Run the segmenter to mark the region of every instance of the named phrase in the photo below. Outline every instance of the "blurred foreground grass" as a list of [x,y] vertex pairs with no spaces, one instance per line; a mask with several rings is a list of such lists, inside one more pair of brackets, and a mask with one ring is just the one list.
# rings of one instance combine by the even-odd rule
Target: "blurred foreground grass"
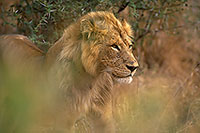
[[32,100],[30,96],[30,95],[27,94],[27,89],[31,87],[25,81],[22,77],[9,74],[5,69],[1,69],[0,76],[0,132],[3,133],[9,133],[13,132],[20,133],[26,132],[26,130],[28,127],[30,123],[31,111]]
[[[121,106],[117,105],[117,123],[119,127],[119,132],[124,133],[122,132],[133,133],[200,133],[200,102],[199,87],[195,90],[192,86],[194,78],[198,78],[199,82],[200,73],[196,73],[186,80],[184,83],[179,81],[177,77],[172,77],[168,75],[161,73],[157,72],[153,73],[149,72],[138,77],[140,84],[138,88],[133,85],[130,89],[139,89],[133,94],[129,94],[129,97],[124,97],[122,101]],[[198,81],[198,85],[200,84]]]
[[45,89],[47,89],[42,86],[43,83],[41,79],[40,81],[38,76],[37,78],[37,82],[35,79],[31,78],[31,72],[29,73],[22,72],[20,71],[15,71],[21,69],[11,70],[5,67],[4,68],[2,64],[0,66],[0,133],[27,133],[31,131],[33,126],[35,123],[37,118],[40,117],[37,111],[39,109],[45,104],[49,104],[44,99],[49,97],[44,93]]
[[[185,88],[175,96],[177,89],[181,85],[177,78],[153,70],[151,71],[147,71],[142,75],[135,78],[134,83],[130,86],[126,86],[117,88],[125,93],[115,93],[114,110],[114,115],[116,122],[117,133],[196,133],[200,132],[200,101],[199,92],[197,92],[193,95],[189,94],[187,90],[193,89],[190,82],[193,82],[195,77],[191,77],[184,86]],[[4,69],[1,69],[0,74],[1,74],[0,79],[0,133],[34,133],[38,132],[47,133],[57,133],[53,126],[50,124],[52,119],[48,119],[53,116],[46,117],[37,112],[38,107],[43,107],[44,112],[49,110],[44,105],[49,103],[43,100],[48,97],[45,93],[45,89],[27,79],[26,75],[11,74]],[[77,133],[90,132],[89,126],[87,127],[82,127],[87,125],[87,120],[80,120],[75,128]],[[41,121],[35,121],[39,116]],[[40,125],[45,120],[47,123]],[[198,76],[197,74],[192,76]]]

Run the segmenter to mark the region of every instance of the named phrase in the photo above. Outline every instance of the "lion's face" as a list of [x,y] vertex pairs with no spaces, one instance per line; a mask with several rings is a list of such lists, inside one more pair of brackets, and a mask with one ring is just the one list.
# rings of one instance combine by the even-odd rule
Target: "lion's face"
[[[84,30],[88,29],[85,36],[85,40],[82,44],[82,62],[84,67],[86,71],[92,75],[97,75],[102,72],[108,72],[112,76],[114,80],[120,83],[131,83],[134,74],[139,65],[133,54],[134,45],[132,39],[132,32],[130,27],[125,21],[121,22],[114,17],[114,15],[110,14],[103,18],[101,16],[98,18],[89,21],[89,23],[87,22]],[[90,31],[91,29],[91,32],[87,32]]]
[[114,35],[115,40],[109,42],[109,44],[105,44],[105,45],[99,55],[99,59],[101,63],[103,66],[103,71],[107,71],[111,73],[112,77],[117,81],[121,83],[131,83],[132,79],[132,78],[138,67],[138,63],[133,54],[134,45],[131,41],[131,38],[125,34],[126,35],[120,36],[122,37],[117,36],[116,38]]

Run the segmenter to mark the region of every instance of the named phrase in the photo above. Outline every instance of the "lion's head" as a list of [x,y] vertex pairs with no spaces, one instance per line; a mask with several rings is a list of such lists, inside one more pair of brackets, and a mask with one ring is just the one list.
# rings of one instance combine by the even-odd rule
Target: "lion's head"
[[[138,63],[133,54],[134,45],[133,43],[132,36],[133,36],[131,28],[129,24],[125,20],[119,21],[112,13],[100,11],[98,12],[92,12],[80,18],[77,22],[66,29],[63,36],[52,49],[59,49],[59,47],[63,47],[59,58],[60,60],[65,59],[71,60],[79,70],[82,68],[93,77],[99,76],[98,75],[103,72],[108,72],[114,80],[120,83],[130,83],[135,72],[138,66]],[[55,53],[54,51],[50,53]]]
[[84,17],[80,19],[81,30],[83,38],[82,45],[81,43],[82,52],[81,59],[84,67],[86,71],[92,75],[97,75],[103,71],[109,72],[115,80],[121,83],[130,83],[135,72],[138,66],[138,63],[133,54],[134,45],[132,38],[132,31],[130,25],[125,21],[120,22],[112,13],[104,12],[96,12],[94,13],[90,13]]

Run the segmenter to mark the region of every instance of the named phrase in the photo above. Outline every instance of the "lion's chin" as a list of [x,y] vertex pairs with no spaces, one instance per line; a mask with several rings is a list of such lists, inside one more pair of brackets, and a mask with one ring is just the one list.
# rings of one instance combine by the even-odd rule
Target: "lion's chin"
[[115,78],[116,81],[121,84],[121,83],[126,84],[130,84],[132,82],[133,78],[132,76],[127,76],[129,77],[119,78]]

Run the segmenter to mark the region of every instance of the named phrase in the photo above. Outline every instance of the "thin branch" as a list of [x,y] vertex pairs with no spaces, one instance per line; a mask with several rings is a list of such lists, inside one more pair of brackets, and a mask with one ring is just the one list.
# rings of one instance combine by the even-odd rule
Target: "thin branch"
[[[179,2],[181,3],[168,5],[161,7],[154,8],[156,7],[152,8],[153,7],[136,7],[136,10],[144,10],[142,11],[148,10],[153,11],[157,11],[161,9],[171,8],[178,7],[186,2]],[[129,7],[133,8],[135,7],[131,6]]]
[[181,25],[177,26],[165,29],[166,28],[162,28],[151,30],[149,30],[138,36],[135,40],[137,41],[144,37],[145,36],[150,33],[155,33],[163,31],[168,31],[176,29],[183,28],[187,27],[189,25]]
[[147,21],[145,27],[145,31],[140,35],[136,38],[136,41],[140,39],[144,36],[146,36],[149,32],[150,34],[150,29],[152,24],[152,20],[153,12],[150,12],[149,17],[148,15]]
[[119,8],[119,9],[117,13],[120,13],[121,12],[129,5],[130,1],[131,0],[125,0],[126,2],[123,1],[122,4]]

